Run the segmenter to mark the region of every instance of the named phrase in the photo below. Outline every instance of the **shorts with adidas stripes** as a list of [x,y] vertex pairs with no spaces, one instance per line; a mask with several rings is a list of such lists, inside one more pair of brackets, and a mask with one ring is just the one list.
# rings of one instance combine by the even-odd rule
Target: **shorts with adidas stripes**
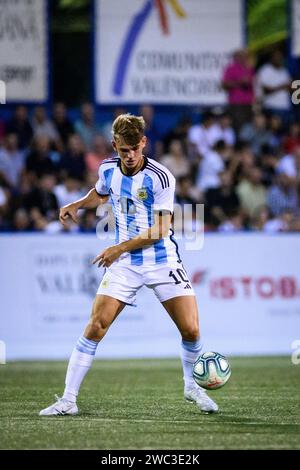
[[112,264],[106,271],[100,284],[97,294],[107,295],[117,299],[129,305],[136,305],[136,294],[141,287],[146,286],[153,290],[159,301],[162,302],[178,296],[195,295],[193,287],[181,262],[170,264],[159,264],[148,266],[136,266],[117,262]]

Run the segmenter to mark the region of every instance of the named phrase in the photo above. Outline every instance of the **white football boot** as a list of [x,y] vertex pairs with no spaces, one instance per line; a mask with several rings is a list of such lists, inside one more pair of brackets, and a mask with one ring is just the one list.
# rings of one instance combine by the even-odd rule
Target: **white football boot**
[[73,415],[77,415],[78,413],[78,408],[76,404],[77,403],[70,402],[63,398],[61,398],[56,395],[55,396],[57,400],[53,405],[52,405],[47,408],[41,410],[39,414],[39,416],[56,416]]
[[184,397],[187,401],[196,403],[200,410],[206,413],[213,413],[218,412],[218,405],[207,395],[205,390],[199,386],[195,384],[184,389]]

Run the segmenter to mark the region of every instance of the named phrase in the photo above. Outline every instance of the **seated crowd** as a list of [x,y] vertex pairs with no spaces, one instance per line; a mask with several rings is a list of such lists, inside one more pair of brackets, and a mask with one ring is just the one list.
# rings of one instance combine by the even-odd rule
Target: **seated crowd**
[[[153,108],[145,105],[139,110],[146,120],[148,143],[144,154],[158,161],[167,167],[177,179],[176,200],[177,204],[204,204],[205,231],[233,232],[245,230],[251,231],[280,232],[300,231],[299,191],[300,187],[300,123],[293,121],[285,126],[279,116],[256,111],[250,121],[244,123],[240,129],[233,128],[230,114],[222,110],[207,110],[201,114],[197,123],[192,115],[181,118],[175,127],[162,133],[156,122],[157,115]],[[98,122],[93,105],[86,103],[82,105],[79,119],[72,121],[64,103],[55,103],[50,117],[45,107],[37,106],[32,111],[21,105],[16,107],[9,119],[0,121],[0,231],[41,231],[49,233],[66,232],[94,232],[98,221],[95,211],[82,212],[78,227],[71,223],[64,229],[58,222],[58,208],[81,197],[96,184],[100,162],[113,154],[110,138],[110,131],[113,119],[125,110],[117,107],[112,113],[110,121]]]

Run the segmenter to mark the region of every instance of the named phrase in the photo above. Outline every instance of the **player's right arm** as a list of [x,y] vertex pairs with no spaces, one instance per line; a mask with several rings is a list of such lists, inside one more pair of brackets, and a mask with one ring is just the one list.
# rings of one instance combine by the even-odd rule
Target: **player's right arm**
[[65,206],[60,209],[59,218],[60,221],[64,226],[66,221],[69,217],[76,223],[78,223],[77,212],[80,209],[92,209],[97,207],[101,204],[107,203],[109,196],[107,195],[102,195],[98,194],[95,187],[88,192],[86,196],[74,202]]
[[60,209],[59,218],[60,221],[64,226],[66,221],[69,217],[76,223],[78,223],[77,214],[78,209],[92,209],[97,207],[101,204],[103,204],[107,202],[109,198],[109,188],[107,188],[102,165],[100,165],[98,173],[98,180],[94,188],[89,191],[84,197],[72,203],[65,206]]

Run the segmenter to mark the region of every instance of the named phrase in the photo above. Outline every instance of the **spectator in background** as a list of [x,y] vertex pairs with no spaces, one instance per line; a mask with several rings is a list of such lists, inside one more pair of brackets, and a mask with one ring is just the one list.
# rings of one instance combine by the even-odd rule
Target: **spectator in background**
[[242,214],[238,211],[236,211],[229,215],[227,219],[222,223],[220,225],[218,228],[218,232],[230,233],[242,231],[244,228],[244,222]]
[[232,126],[232,120],[229,114],[225,112],[223,112],[217,116],[217,121],[215,125],[213,126],[216,126],[216,135],[219,134],[218,136],[218,140],[224,140],[227,146],[231,146],[232,148],[235,144],[236,140],[235,132]]
[[224,167],[224,161],[227,150],[224,140],[218,140],[212,148],[212,149],[207,151],[202,158],[200,162],[197,178],[197,186],[201,192],[203,192],[210,188],[214,188],[219,187],[220,183],[220,179],[219,174],[223,171]]
[[239,134],[239,138],[250,145],[252,151],[256,156],[260,156],[262,146],[270,144],[272,139],[272,135],[267,126],[267,120],[266,116],[262,113],[255,113],[251,122],[244,124]]
[[67,143],[70,136],[74,133],[74,129],[73,125],[67,116],[67,112],[65,104],[60,102],[54,103],[53,112],[53,122],[61,140],[65,147]]
[[195,146],[199,154],[203,156],[209,151],[218,140],[220,135],[219,128],[215,126],[216,122],[214,115],[210,111],[204,113],[202,117],[202,123],[192,126],[189,131],[188,138],[189,142]]
[[62,177],[64,174],[68,174],[74,178],[79,180],[83,180],[85,176],[86,168],[84,148],[83,142],[78,134],[74,134],[69,137],[67,150],[62,156],[60,164],[60,168],[62,172]]
[[282,120],[279,116],[275,115],[271,115],[269,118],[269,129],[271,134],[270,145],[273,149],[273,151],[278,151],[278,150],[281,146],[283,138],[283,125]]
[[296,149],[294,148],[300,147],[300,124],[299,122],[295,122],[289,125],[288,135],[283,139],[283,147],[284,151],[288,154],[292,153]]
[[[175,202],[181,206],[181,208],[179,208],[175,205],[174,209],[175,211],[173,223],[173,228],[177,234],[185,232],[192,230],[200,230],[199,221],[196,220],[197,210],[196,204],[200,201],[200,196],[197,190],[193,185],[192,180],[189,175],[178,177],[176,187]],[[175,217],[177,213],[179,216]]]
[[257,210],[261,207],[266,205],[266,190],[262,183],[262,172],[258,167],[254,167],[248,170],[248,177],[244,178],[237,186],[237,193],[239,197],[242,209],[243,209],[246,216],[252,217]]
[[100,135],[96,135],[93,140],[92,147],[90,151],[86,153],[85,158],[85,163],[87,170],[93,172],[98,173],[99,167],[103,160],[109,156],[112,152],[112,148],[110,148],[107,142],[104,137]]
[[93,171],[87,171],[85,175],[84,184],[84,191],[85,193],[91,189],[94,188],[97,182],[98,178],[98,173],[97,173]]
[[256,231],[263,231],[267,222],[270,220],[271,216],[270,210],[267,205],[266,206],[262,206],[255,211],[253,215],[249,224],[250,229]]
[[11,195],[9,189],[5,180],[0,171],[0,231],[4,229],[8,228],[7,220],[10,210],[10,205],[9,207],[10,199]]
[[5,188],[0,184],[0,214],[4,209],[8,201],[7,193]]
[[278,164],[278,158],[271,146],[267,145],[263,145],[262,147],[260,156],[257,162],[262,172],[262,182],[266,188],[272,185],[274,178],[276,174],[276,168]]
[[15,211],[15,212],[13,216],[12,226],[12,230],[15,231],[28,231],[32,230],[32,226],[31,223],[30,218],[27,212],[24,208],[20,208]]
[[250,64],[247,50],[242,49],[236,51],[233,55],[233,60],[225,69],[223,73],[222,85],[228,96],[228,111],[232,119],[233,126],[237,133],[246,122],[251,121],[252,115],[252,108],[255,99],[254,90],[254,81],[255,73],[254,69]]
[[266,206],[261,208],[252,220],[251,225],[251,230],[259,230],[268,233],[273,233],[286,232],[293,231],[299,220],[295,216],[290,210],[286,210],[276,217],[271,219],[270,209]]
[[282,172],[279,172],[276,178],[275,182],[268,191],[267,198],[268,205],[273,215],[277,216],[281,215],[284,211],[288,210],[295,214],[297,213],[298,209],[298,196],[297,191],[295,185],[291,180],[288,175]]
[[254,167],[255,163],[255,157],[251,149],[247,143],[240,141],[235,145],[234,153],[228,163],[228,168],[233,178],[234,184],[238,184],[242,179],[247,177],[250,170]]
[[176,140],[180,140],[182,143],[184,148],[184,152],[188,154],[188,136],[189,130],[192,124],[192,122],[189,116],[186,116],[182,117],[177,125],[167,133],[163,140],[163,144],[165,149],[165,152],[167,152],[171,141],[175,139]]
[[17,187],[19,181],[20,175],[24,167],[25,163],[25,159],[24,152],[18,149],[18,138],[16,134],[11,133],[7,134],[4,140],[4,144],[2,148],[0,148],[0,172],[4,176],[6,181],[9,186],[13,187]]
[[290,211],[286,211],[279,217],[288,223],[288,231],[291,232],[300,232],[300,221],[299,212],[296,214]]
[[259,98],[260,98],[263,109],[267,112],[278,115],[282,118],[284,124],[287,125],[289,121],[289,114],[291,106],[290,88],[291,82],[291,77],[288,70],[283,66],[283,54],[278,50],[274,50],[271,55],[270,62],[262,66],[257,73],[257,93]]
[[31,143],[33,136],[33,132],[32,127],[28,118],[28,112],[26,107],[22,105],[16,107],[14,115],[11,119],[7,124],[6,132],[9,134],[16,134],[18,138],[18,145],[21,150],[25,149],[29,147]]
[[41,216],[45,218],[48,221],[57,219],[58,213],[58,204],[57,199],[54,193],[54,189],[56,184],[56,179],[54,175],[49,173],[42,176],[39,181],[37,187],[34,188],[24,197],[22,206],[32,214],[34,214],[32,219],[37,220]]
[[53,192],[55,194],[59,207],[62,207],[73,202],[83,197],[84,193],[81,188],[81,182],[73,177],[71,174],[65,176],[64,182],[55,186]]
[[98,221],[98,220],[95,214],[95,210],[85,210],[82,216],[81,217],[79,225],[79,232],[84,233],[95,233],[96,228]]
[[155,149],[156,143],[160,138],[160,134],[154,123],[154,110],[153,106],[149,105],[144,105],[140,107],[139,114],[143,116],[146,124],[145,133],[146,138],[147,136],[147,144],[144,150],[145,155],[155,159]]
[[94,108],[91,103],[84,103],[81,107],[81,118],[75,122],[75,127],[76,133],[78,133],[85,145],[88,150],[90,150],[94,139],[97,134],[101,134],[101,126],[96,122],[95,117]]
[[3,139],[6,133],[6,128],[4,120],[1,120],[0,118],[0,144],[2,144]]
[[211,228],[215,228],[230,216],[238,211],[240,203],[239,198],[235,190],[230,172],[228,171],[223,171],[220,175],[220,183],[219,187],[213,188],[209,188],[205,193],[205,223]]
[[37,106],[34,111],[32,122],[34,137],[44,136],[48,137],[49,141],[53,144],[58,148],[61,148],[61,144],[58,132],[55,127],[52,121],[47,118],[47,114],[45,108],[42,106]]
[[12,215],[19,209],[24,208],[23,205],[23,201],[25,196],[29,194],[33,189],[35,187],[35,183],[34,179],[30,173],[25,171],[21,174],[19,182],[18,187],[15,191],[12,192],[11,205],[10,203],[11,211],[11,215],[10,220],[14,219],[13,218]]
[[56,165],[52,158],[52,153],[50,149],[50,142],[49,138],[45,135],[39,135],[34,139],[33,144],[33,148],[27,157],[26,164],[26,170],[31,173],[37,178],[48,173],[54,173],[56,169]]
[[286,174],[289,177],[294,180],[299,176],[300,168],[300,146],[295,146],[292,153],[286,155],[282,157],[279,161],[276,169],[278,172]]
[[176,193],[175,198],[177,203],[183,206],[185,204],[193,204],[193,205],[200,201],[200,196],[196,188],[193,186],[192,181],[189,175],[185,175],[178,178],[176,188]]
[[291,230],[292,230],[292,224],[295,219],[294,215],[291,211],[287,210],[283,212],[277,217],[269,220],[264,224],[263,231],[269,233],[287,232]]
[[170,142],[169,149],[169,153],[165,155],[160,159],[160,163],[167,167],[176,179],[180,177],[180,176],[184,176],[189,174],[191,169],[189,163],[187,156],[183,153],[183,146],[180,140],[175,139]]

